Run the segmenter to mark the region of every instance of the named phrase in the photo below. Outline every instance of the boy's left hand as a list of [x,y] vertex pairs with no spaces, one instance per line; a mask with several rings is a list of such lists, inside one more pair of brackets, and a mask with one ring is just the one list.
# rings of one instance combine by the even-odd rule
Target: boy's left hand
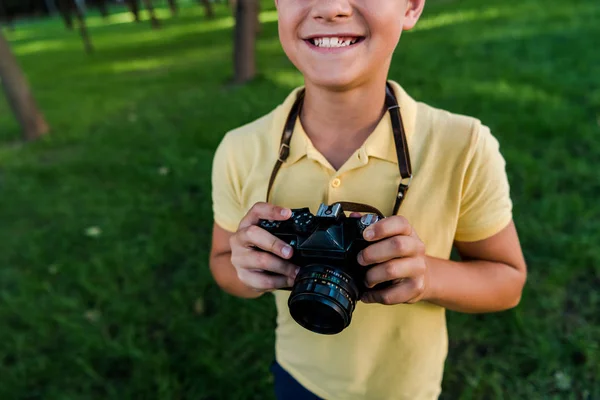
[[429,272],[426,261],[425,246],[406,218],[399,216],[391,216],[380,221],[364,230],[363,237],[368,241],[379,241],[371,244],[358,254],[357,258],[360,265],[365,266],[374,265],[366,272],[365,283],[369,289],[380,283],[389,282],[392,284],[384,289],[369,290],[362,296],[361,300],[366,303],[379,303],[387,305],[406,303],[412,304],[427,298],[429,286]]

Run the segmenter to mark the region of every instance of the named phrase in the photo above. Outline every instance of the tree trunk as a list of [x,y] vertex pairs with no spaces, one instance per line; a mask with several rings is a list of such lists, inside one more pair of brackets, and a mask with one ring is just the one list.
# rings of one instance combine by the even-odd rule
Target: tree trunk
[[234,81],[237,83],[244,83],[254,78],[256,74],[255,56],[257,9],[256,2],[259,0],[243,0],[237,2],[234,50],[234,66],[235,74]]
[[76,7],[85,15],[85,14],[87,11],[86,4],[86,0],[73,0],[73,3],[74,1]]
[[168,0],[168,4],[171,11],[172,16],[177,16],[178,12],[178,9],[176,0]]
[[139,5],[138,0],[126,0],[126,2],[129,8],[131,13],[133,14],[135,22],[140,22],[139,11]]
[[72,0],[74,6],[76,17],[78,21],[79,29],[84,45],[86,53],[90,54],[94,50],[87,30],[84,13],[78,4],[73,0]]
[[109,17],[109,13],[107,3],[106,5],[106,0],[97,0],[97,6],[101,15],[105,19]]
[[26,78],[20,68],[15,57],[10,48],[9,44],[0,30],[0,79],[9,104],[14,112],[23,130],[23,135],[26,140],[34,140],[49,132],[49,127],[44,117],[38,109],[27,82]]
[[213,8],[211,3],[210,0],[200,0],[205,9],[205,15],[208,19],[212,19],[215,16]]
[[59,0],[59,9],[61,16],[62,17],[66,27],[69,30],[73,30],[73,22],[71,12],[71,0]]
[[152,29],[156,29],[160,28],[160,24],[155,14],[154,8],[152,4],[152,0],[143,0],[144,3],[147,9],[151,19]]
[[[261,26],[259,18],[260,14],[260,0],[256,0],[258,1],[252,1],[256,6],[256,23],[255,30],[257,34],[261,32]],[[238,0],[225,0],[228,2],[232,12],[232,14],[234,17],[236,16]],[[204,1],[209,2],[209,0],[203,0],[204,3]]]
[[49,15],[53,15],[56,14],[57,10],[56,4],[54,0],[45,0],[46,7]]

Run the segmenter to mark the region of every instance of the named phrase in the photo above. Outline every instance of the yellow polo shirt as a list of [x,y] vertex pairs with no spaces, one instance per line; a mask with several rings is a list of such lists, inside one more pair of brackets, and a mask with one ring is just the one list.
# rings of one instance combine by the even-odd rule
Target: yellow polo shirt
[[[320,335],[302,328],[290,316],[287,304],[290,291],[276,291],[274,295],[278,312],[276,334],[276,356],[279,363],[306,388],[324,399],[404,399],[408,400],[435,399],[440,395],[444,364],[447,353],[447,334],[444,308],[425,302],[409,305],[388,306],[358,302],[350,326],[337,335]],[[475,119],[443,111],[414,100],[396,83],[392,81],[404,123],[412,163],[414,178],[399,213],[407,218],[426,246],[427,255],[448,259],[454,241],[475,241],[490,237],[506,226],[512,218],[512,207],[504,160],[499,151],[499,144],[488,128]],[[282,166],[272,189],[271,202],[289,208],[308,207],[315,214],[320,203],[348,201],[373,205],[387,216],[391,214],[400,177],[389,115],[387,113],[371,135],[337,172],[314,146],[298,121],[292,138],[289,158]],[[232,233],[252,205],[265,199],[269,178],[277,156],[283,126],[299,87],[270,113],[251,123],[227,133],[216,151],[213,166],[213,206],[215,223]]]

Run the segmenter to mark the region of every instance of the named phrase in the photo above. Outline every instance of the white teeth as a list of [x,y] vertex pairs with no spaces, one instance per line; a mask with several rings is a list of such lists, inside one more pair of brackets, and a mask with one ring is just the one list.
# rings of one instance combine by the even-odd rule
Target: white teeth
[[333,37],[325,37],[321,38],[316,38],[312,39],[313,44],[318,47],[324,47],[328,48],[337,47],[343,47],[348,46],[357,42],[358,38],[356,38],[349,40],[345,38]]

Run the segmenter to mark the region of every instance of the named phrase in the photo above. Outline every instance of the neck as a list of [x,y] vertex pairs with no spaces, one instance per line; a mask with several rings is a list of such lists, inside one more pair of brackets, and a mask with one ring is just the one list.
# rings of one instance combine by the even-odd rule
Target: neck
[[323,148],[324,151],[331,146],[341,146],[350,153],[360,147],[377,125],[384,113],[385,95],[385,78],[373,80],[350,90],[336,92],[323,87],[311,84],[307,82],[304,102],[301,117],[303,128],[317,149]]

